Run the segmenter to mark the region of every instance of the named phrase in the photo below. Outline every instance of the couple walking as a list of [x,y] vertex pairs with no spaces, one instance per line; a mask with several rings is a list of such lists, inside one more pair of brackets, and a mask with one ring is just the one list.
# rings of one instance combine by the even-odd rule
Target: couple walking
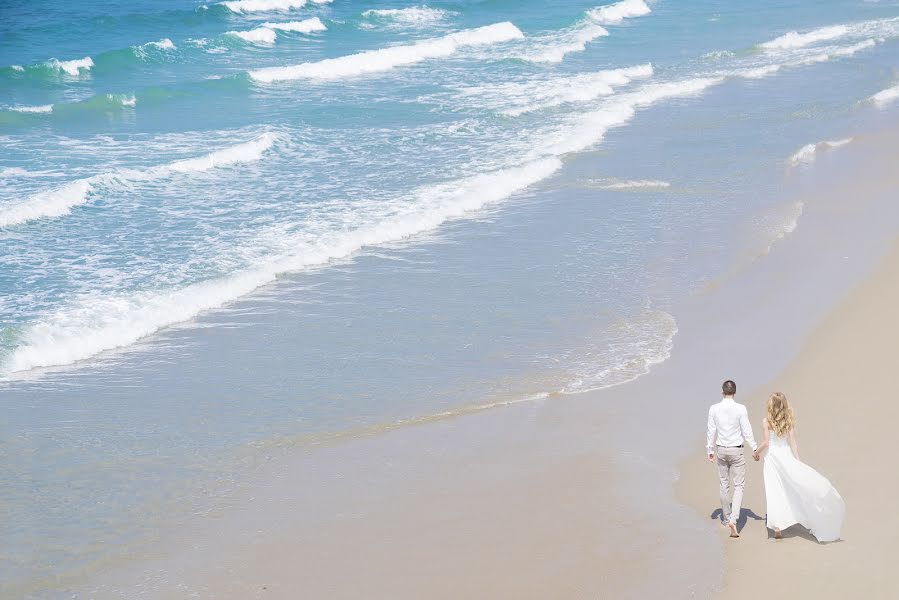
[[[807,528],[820,543],[839,540],[844,512],[844,503],[840,495],[827,479],[800,460],[792,410],[784,394],[777,392],[768,399],[766,415],[762,423],[764,438],[760,445],[756,444],[745,406],[735,402],[736,384],[729,380],[722,384],[723,399],[709,408],[707,435],[708,461],[717,463],[719,477],[723,524],[730,529],[730,537],[739,537],[737,526],[745,486],[745,473],[744,440],[752,449],[752,457],[756,461],[765,456],[763,471],[767,505],[767,527],[773,530],[775,538],[781,538],[781,531],[797,523]],[[734,484],[731,500],[731,480]]]

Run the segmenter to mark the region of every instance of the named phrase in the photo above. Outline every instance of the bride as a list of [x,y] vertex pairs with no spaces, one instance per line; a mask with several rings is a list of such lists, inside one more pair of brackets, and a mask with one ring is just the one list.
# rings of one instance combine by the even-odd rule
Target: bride
[[800,461],[794,423],[793,412],[784,393],[777,392],[770,397],[767,403],[767,416],[763,422],[764,440],[753,454],[756,461],[767,448],[763,470],[767,503],[767,527],[774,530],[774,538],[781,539],[781,531],[797,523],[809,529],[819,542],[830,542],[839,539],[845,508],[843,499],[829,481],[812,468]]

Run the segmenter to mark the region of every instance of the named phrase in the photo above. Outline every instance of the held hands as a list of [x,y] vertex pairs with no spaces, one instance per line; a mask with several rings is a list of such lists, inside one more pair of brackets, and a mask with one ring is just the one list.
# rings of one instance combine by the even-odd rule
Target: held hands
[[710,462],[714,462],[715,460],[714,454],[713,453],[709,453],[708,456],[708,461]]
[[760,455],[758,451],[759,450],[754,450],[752,454],[754,461],[758,462],[760,459]]

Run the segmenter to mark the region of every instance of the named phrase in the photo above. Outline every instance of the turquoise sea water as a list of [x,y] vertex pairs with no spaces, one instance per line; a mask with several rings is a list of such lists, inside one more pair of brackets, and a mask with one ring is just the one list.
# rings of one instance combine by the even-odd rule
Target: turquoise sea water
[[784,172],[801,171],[892,113],[899,60],[899,6],[885,2],[761,3],[697,2],[403,2],[239,0],[206,5],[193,2],[0,3],[0,338],[0,506],[4,508],[0,576],[10,593],[44,595],[61,579],[87,574],[151,536],[161,518],[205,510],[196,489],[212,495],[228,488],[244,466],[277,449],[439,414],[625,383],[666,358],[678,331],[671,305],[739,262],[763,252],[797,227],[802,211],[779,186]]

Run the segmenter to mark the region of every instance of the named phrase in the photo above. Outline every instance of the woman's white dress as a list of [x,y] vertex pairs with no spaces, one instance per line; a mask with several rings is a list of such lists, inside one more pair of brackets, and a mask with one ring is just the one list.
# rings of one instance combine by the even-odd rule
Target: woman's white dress
[[839,540],[845,509],[844,501],[829,480],[807,465],[795,458],[787,440],[769,431],[769,447],[766,454],[763,470],[767,503],[767,528],[783,530],[797,523],[806,527],[821,543]]

